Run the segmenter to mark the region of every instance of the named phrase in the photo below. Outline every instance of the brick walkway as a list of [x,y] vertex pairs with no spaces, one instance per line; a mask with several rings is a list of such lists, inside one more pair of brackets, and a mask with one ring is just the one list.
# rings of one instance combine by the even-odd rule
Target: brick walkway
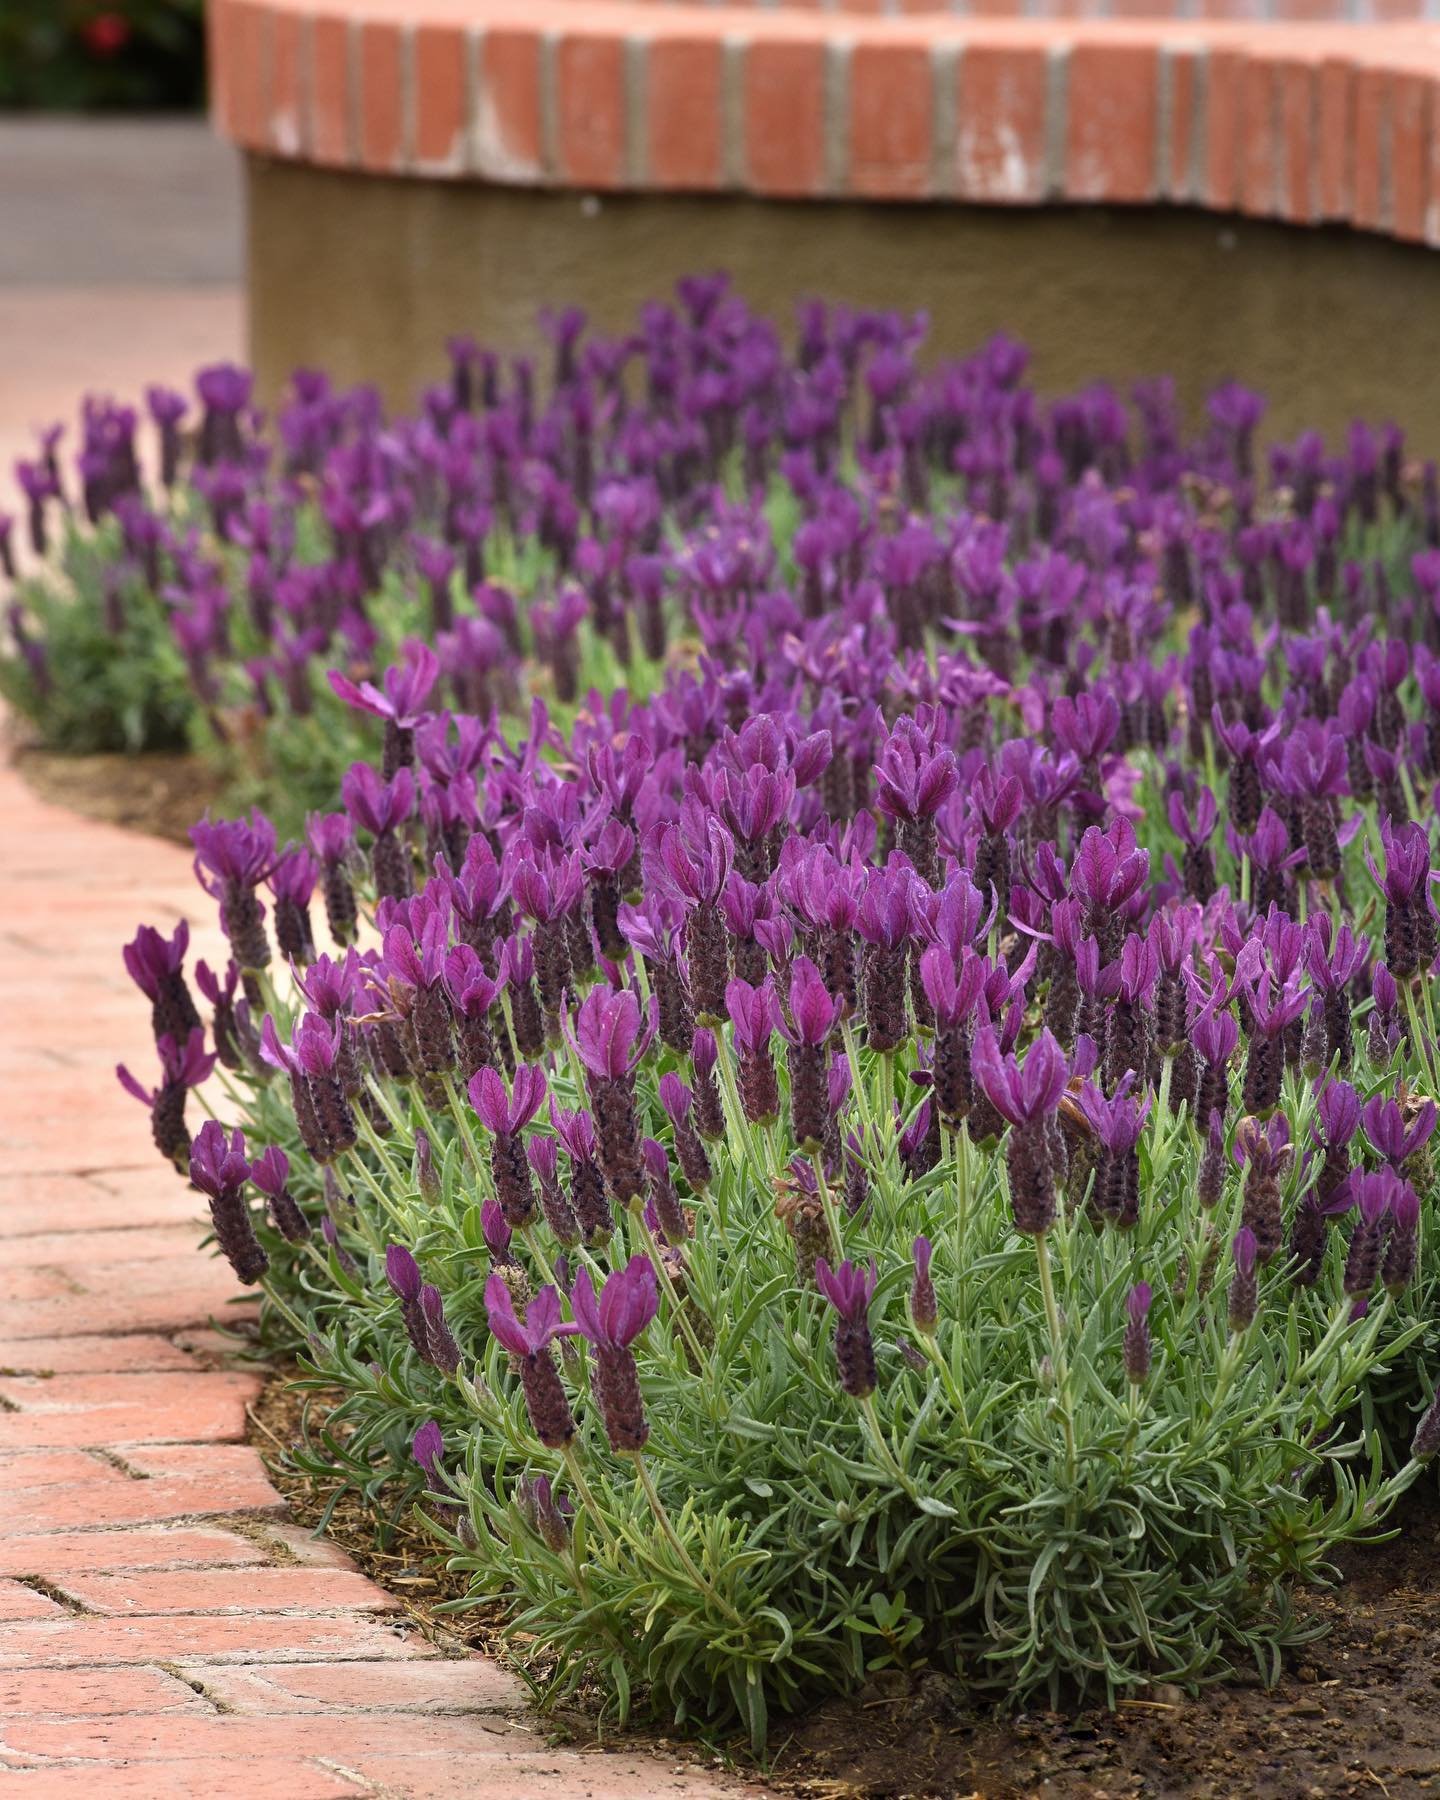
[[451,1659],[394,1621],[395,1605],[339,1551],[297,1529],[243,1434],[259,1378],[224,1368],[211,1318],[236,1316],[236,1287],[225,1265],[198,1255],[198,1201],[157,1163],[144,1111],[112,1079],[117,1057],[150,1074],[147,1010],[120,968],[119,945],[138,922],[170,923],[191,905],[189,861],[182,850],[71,816],[39,802],[10,770],[0,766],[0,984],[6,1028],[0,1039],[0,1785],[8,1798],[99,1793],[109,1800],[204,1796],[233,1787],[252,1800],[361,1795],[701,1800],[755,1790],[679,1769],[662,1758],[546,1750],[543,1727],[522,1709],[519,1684],[485,1658]]

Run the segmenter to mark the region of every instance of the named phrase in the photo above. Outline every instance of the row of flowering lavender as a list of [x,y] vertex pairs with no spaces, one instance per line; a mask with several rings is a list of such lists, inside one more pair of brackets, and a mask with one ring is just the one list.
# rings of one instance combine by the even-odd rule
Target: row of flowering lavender
[[[1008,688],[1032,710],[1031,657],[1116,701],[1115,727],[1075,720],[1068,745],[1097,768],[1136,742],[1162,750],[1181,727],[1192,764],[1181,797],[1185,870],[1204,889],[1219,817],[1195,790],[1234,762],[1237,793],[1227,824],[1258,892],[1282,887],[1301,845],[1317,873],[1336,856],[1321,814],[1342,790],[1398,816],[1417,807],[1440,750],[1440,487],[1433,464],[1410,461],[1399,433],[1356,427],[1337,456],[1312,434],[1258,455],[1259,399],[1231,383],[1212,396],[1205,432],[1189,440],[1168,383],[1141,384],[1129,407],[1103,386],[1045,405],[1025,383],[1025,352],[1003,338],[963,363],[923,366],[923,319],[808,307],[793,351],[717,279],[682,283],[679,305],[646,307],[635,332],[613,340],[587,336],[576,313],[548,316],[554,379],[456,340],[449,373],[408,416],[389,418],[372,389],[338,392],[316,371],[301,372],[273,416],[256,409],[249,375],[228,365],[201,371],[194,398],[153,388],[144,403],[160,480],[146,484],[138,409],[87,401],[73,461],[57,426],[16,469],[26,521],[0,516],[0,574],[14,566],[17,533],[55,561],[17,586],[0,683],[64,747],[102,748],[196,737],[244,790],[261,780],[291,830],[307,805],[325,806],[360,743],[324,676],[382,666],[412,633],[436,650],[442,699],[469,714],[512,709],[537,671],[559,707],[623,678],[637,694],[662,683],[691,737],[810,692],[837,746],[823,801],[833,817],[866,800],[877,741],[872,690],[912,707],[945,696],[981,735],[989,697]],[[1262,730],[1263,686],[1281,673],[1312,731],[1288,755]],[[699,646],[720,687],[660,673],[680,645]],[[1225,722],[1206,763],[1201,738],[1217,704]],[[970,654],[928,660],[928,640]]]
[[[339,807],[283,845],[263,815],[194,832],[197,868],[233,955],[185,974],[188,941],[141,930],[126,963],[152,1005],[161,1078],[140,1083],[162,1152],[209,1198],[216,1240],[244,1280],[261,1280],[369,1447],[345,1477],[424,1483],[435,1529],[481,1595],[504,1594],[567,1680],[600,1666],[622,1710],[638,1681],[682,1716],[737,1717],[763,1739],[769,1713],[872,1668],[945,1661],[1012,1697],[1198,1678],[1284,1642],[1292,1617],[1281,1588],[1370,1527],[1439,1444],[1431,1138],[1437,1118],[1426,650],[1338,623],[1314,569],[1281,596],[1246,533],[1252,411],[1232,391],[1199,447],[1169,442],[1152,404],[1143,455],[1099,403],[1040,418],[1001,348],[957,376],[956,407],[992,407],[1015,494],[1034,510],[1028,547],[934,478],[936,519],[918,517],[932,463],[967,471],[976,434],[936,419],[912,443],[874,371],[893,362],[883,329],[857,349],[831,423],[796,405],[787,567],[765,517],[691,484],[666,502],[689,539],[660,589],[661,624],[702,634],[698,668],[677,658],[649,697],[592,694],[565,729],[542,704],[527,719],[449,710],[444,658],[414,639],[378,679],[332,676],[335,699],[384,725],[376,762],[346,770]],[[1332,504],[1381,554],[1387,532],[1426,532],[1425,481],[1297,451],[1291,472],[1298,517]],[[1156,522],[1189,482],[1206,580]],[[219,1065],[214,1119],[191,1142],[185,1098]],[[829,351],[803,337],[794,371],[809,394]],[[1373,686],[1371,740],[1340,704]],[[717,467],[751,455],[749,435],[716,446]]]

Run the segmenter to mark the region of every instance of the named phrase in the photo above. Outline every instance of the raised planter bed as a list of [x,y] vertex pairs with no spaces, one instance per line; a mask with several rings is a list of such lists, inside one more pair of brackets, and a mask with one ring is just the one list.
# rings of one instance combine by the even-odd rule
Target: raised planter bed
[[1237,369],[1273,392],[1278,426],[1338,426],[1360,409],[1417,424],[1440,404],[1440,354],[1429,258],[1401,247],[1440,242],[1432,116],[1440,49],[1438,29],[1386,7],[1386,22],[1335,22],[1332,8],[1284,8],[1276,19],[1131,17],[1096,20],[964,15],[940,10],[636,4],[556,0],[541,9],[475,0],[220,0],[212,10],[215,120],[249,155],[254,350],[264,388],[273,393],[296,360],[324,360],[343,374],[378,379],[398,401],[435,370],[432,347],[454,329],[520,344],[537,299],[579,299],[603,325],[617,326],[647,292],[695,266],[727,266],[758,302],[774,310],[813,290],[871,305],[903,297],[930,309],[944,350],[1005,326],[1027,337],[1047,386],[1172,368],[1188,400]]

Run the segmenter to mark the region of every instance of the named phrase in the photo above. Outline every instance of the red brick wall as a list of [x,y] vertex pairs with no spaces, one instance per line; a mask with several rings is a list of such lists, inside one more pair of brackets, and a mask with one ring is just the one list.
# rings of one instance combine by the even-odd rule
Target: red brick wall
[[1092,18],[1092,0],[1041,0],[1058,14],[1084,8],[1087,18],[1014,17],[1015,0],[976,0],[946,11],[925,0],[850,0],[722,7],[692,0],[212,0],[214,104],[218,125],[246,148],[364,170],[603,190],[731,191],[766,196],[978,201],[997,204],[1177,202],[1303,223],[1340,221],[1403,238],[1440,243],[1440,157],[1435,129],[1440,27],[1400,20],[1427,0],[1370,0],[1388,22],[1333,22],[1351,0],[1273,0],[1257,23],[1253,0],[1185,0],[1202,18],[1149,17],[1156,0],[1110,0],[1111,18]]

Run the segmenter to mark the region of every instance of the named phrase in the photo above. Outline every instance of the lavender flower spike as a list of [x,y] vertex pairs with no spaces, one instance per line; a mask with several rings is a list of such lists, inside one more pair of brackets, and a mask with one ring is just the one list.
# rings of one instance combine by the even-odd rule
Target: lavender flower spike
[[550,1346],[555,1338],[575,1328],[562,1325],[560,1294],[554,1286],[544,1287],[529,1304],[523,1324],[516,1316],[511,1292],[502,1275],[494,1271],[486,1281],[485,1302],[492,1335],[518,1360],[527,1413],[537,1437],[547,1448],[564,1449],[574,1437],[575,1422]]
[[209,1198],[211,1219],[218,1245],[242,1283],[255,1284],[269,1267],[269,1259],[257,1240],[243,1192],[252,1172],[245,1156],[244,1133],[237,1128],[227,1143],[224,1128],[215,1120],[207,1120],[195,1138],[190,1161],[191,1182]]
[[578,1332],[595,1348],[594,1391],[612,1450],[623,1453],[638,1453],[650,1436],[631,1345],[658,1312],[658,1289],[655,1273],[647,1258],[636,1256],[621,1270],[610,1275],[597,1299],[588,1269],[581,1268],[571,1292],[571,1306]]
[[873,1260],[867,1270],[846,1259],[833,1271],[825,1257],[819,1257],[816,1263],[816,1286],[839,1314],[834,1343],[840,1386],[852,1398],[864,1400],[874,1393],[877,1383],[877,1370],[867,1312],[877,1284],[877,1271]]

